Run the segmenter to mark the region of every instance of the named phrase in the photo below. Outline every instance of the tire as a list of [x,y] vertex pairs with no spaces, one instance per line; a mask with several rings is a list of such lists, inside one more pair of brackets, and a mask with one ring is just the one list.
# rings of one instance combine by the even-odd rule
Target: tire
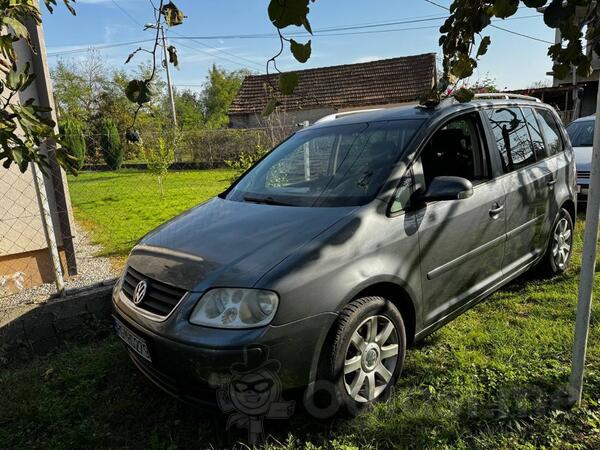
[[328,366],[329,378],[333,383],[335,394],[339,402],[350,414],[354,415],[373,403],[387,400],[401,372],[406,352],[406,339],[404,323],[400,312],[388,299],[372,296],[357,299],[349,303],[340,314],[336,324],[331,345]]
[[545,254],[539,266],[539,271],[542,276],[551,277],[563,273],[568,267],[572,255],[574,228],[573,221],[568,211],[563,208],[561,208],[552,226],[548,244]]

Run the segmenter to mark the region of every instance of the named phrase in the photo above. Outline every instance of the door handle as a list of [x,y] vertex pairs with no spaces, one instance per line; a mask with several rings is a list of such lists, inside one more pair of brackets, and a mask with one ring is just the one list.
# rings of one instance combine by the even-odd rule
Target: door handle
[[555,185],[557,182],[557,180],[553,178],[550,178],[547,182],[547,186],[551,187]]
[[496,204],[496,207],[489,210],[490,217],[494,218],[494,219],[498,217],[498,216],[504,209],[504,204],[502,205]]

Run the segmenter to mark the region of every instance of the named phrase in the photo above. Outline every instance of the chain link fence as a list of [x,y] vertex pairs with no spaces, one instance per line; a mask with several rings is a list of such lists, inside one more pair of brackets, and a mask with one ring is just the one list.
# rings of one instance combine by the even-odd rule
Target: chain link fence
[[[82,169],[77,176],[60,176],[62,183],[49,170],[38,187],[32,168],[23,174],[14,167],[0,175],[0,307],[43,301],[57,295],[56,270],[64,277],[66,292],[104,282],[117,276],[125,263],[129,251],[143,235],[171,218],[225,190],[240,172],[241,168],[234,163],[242,157],[247,161],[257,158],[297,129],[280,126],[251,129],[196,130],[179,133],[171,151],[162,152],[160,142],[168,139],[163,133],[144,132],[142,144],[131,145],[121,141],[122,161],[119,170],[112,170],[106,163],[97,144],[102,141],[101,135],[86,135],[87,149]],[[60,264],[53,262],[49,237],[55,237]],[[51,219],[45,226],[42,197],[47,197]]]

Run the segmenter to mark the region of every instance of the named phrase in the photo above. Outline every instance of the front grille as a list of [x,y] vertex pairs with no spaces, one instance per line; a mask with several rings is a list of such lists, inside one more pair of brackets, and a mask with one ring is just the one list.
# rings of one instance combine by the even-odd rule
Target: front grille
[[580,178],[589,179],[590,177],[590,171],[577,171],[577,177]]
[[129,300],[133,301],[133,297],[136,286],[142,281],[146,281],[147,285],[146,293],[142,301],[136,305],[137,307],[162,317],[166,316],[174,309],[186,292],[184,289],[174,287],[145,276],[131,267],[128,267],[123,281],[122,290],[124,294]]

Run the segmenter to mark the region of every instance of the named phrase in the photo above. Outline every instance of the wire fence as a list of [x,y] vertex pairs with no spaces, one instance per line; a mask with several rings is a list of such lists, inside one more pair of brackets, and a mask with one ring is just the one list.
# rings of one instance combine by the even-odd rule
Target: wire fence
[[[137,145],[121,144],[122,162],[118,169],[110,168],[99,145],[102,135],[86,135],[86,150],[82,168],[76,176],[65,176],[47,171],[38,186],[33,169],[21,174],[15,166],[6,172],[4,168],[0,179],[0,307],[43,301],[57,295],[56,270],[64,278],[66,291],[94,285],[114,278],[120,273],[130,250],[143,235],[175,216],[225,190],[239,173],[241,167],[231,168],[242,157],[250,161],[288,136],[298,127],[271,127],[253,129],[196,130],[181,132],[170,154],[162,154],[159,143],[162,133],[144,133],[142,143]],[[60,261],[57,268],[50,251],[49,232],[55,237]],[[47,198],[51,219],[45,226],[43,197]]]

